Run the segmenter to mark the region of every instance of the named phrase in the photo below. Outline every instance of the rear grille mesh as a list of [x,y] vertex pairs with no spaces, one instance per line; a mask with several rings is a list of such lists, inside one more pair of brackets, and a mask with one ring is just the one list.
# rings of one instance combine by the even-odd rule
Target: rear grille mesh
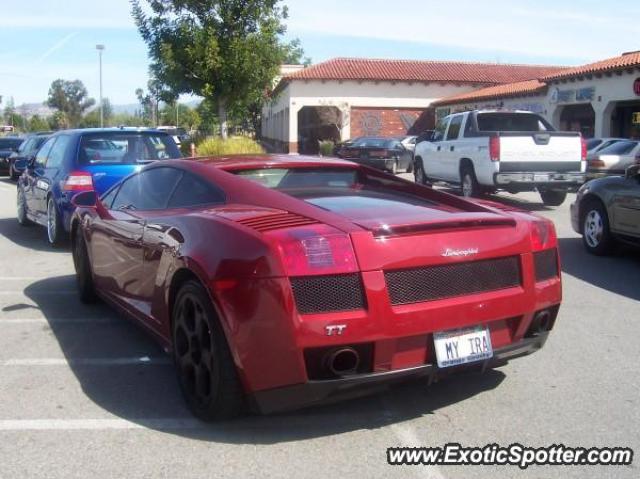
[[385,272],[385,277],[390,298],[393,305],[407,304],[497,290],[513,287],[521,285],[521,268],[519,256],[508,257],[470,262]]
[[542,281],[559,276],[557,257],[557,253],[555,248],[543,251],[535,252],[533,256],[534,260],[535,273],[536,281]]
[[292,213],[283,213],[271,214],[240,220],[238,222],[259,232],[265,232],[280,229],[300,226],[304,226],[318,223],[316,220]]
[[362,284],[359,274],[345,274],[347,275],[314,276],[294,278],[290,279],[295,300],[298,311],[302,314],[339,311],[347,311],[365,308],[365,302]]

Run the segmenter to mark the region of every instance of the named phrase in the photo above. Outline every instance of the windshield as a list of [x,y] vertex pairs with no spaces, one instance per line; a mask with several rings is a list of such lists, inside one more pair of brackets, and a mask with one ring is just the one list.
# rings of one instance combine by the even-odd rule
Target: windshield
[[482,132],[532,132],[553,131],[553,127],[541,117],[535,114],[523,113],[497,113],[494,112],[490,113],[478,113],[477,118],[478,130]]
[[639,143],[635,141],[619,141],[609,146],[604,148],[598,152],[601,155],[625,155],[630,153]]
[[181,154],[171,137],[166,134],[158,133],[132,132],[103,132],[83,135],[79,150],[79,164],[126,164],[143,163],[151,161],[180,158]]

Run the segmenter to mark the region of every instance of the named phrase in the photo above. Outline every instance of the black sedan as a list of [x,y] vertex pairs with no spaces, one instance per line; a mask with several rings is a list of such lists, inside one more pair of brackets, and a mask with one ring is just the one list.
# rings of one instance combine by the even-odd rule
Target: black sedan
[[16,180],[24,170],[29,160],[36,155],[36,153],[40,147],[51,134],[51,132],[39,132],[27,136],[22,143],[19,148],[8,157],[9,166],[8,166],[11,179]]
[[9,158],[13,153],[15,153],[23,142],[24,138],[10,137],[0,137],[0,171],[9,172],[10,168],[9,167],[10,163]]
[[412,152],[404,147],[398,138],[367,137],[361,137],[349,145],[341,148],[337,153],[338,157],[384,170],[388,171],[394,174],[400,171],[410,172],[412,169]]

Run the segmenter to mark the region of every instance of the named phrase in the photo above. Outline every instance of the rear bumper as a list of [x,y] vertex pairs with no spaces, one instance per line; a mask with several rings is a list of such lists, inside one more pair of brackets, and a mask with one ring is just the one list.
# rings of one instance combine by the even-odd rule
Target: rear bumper
[[350,158],[349,161],[379,169],[384,171],[392,169],[393,165],[397,160],[388,158]]
[[427,364],[419,366],[396,370],[365,374],[358,374],[338,379],[310,381],[300,384],[256,392],[252,394],[251,398],[254,408],[261,413],[265,414],[295,409],[319,404],[335,402],[362,396],[381,390],[393,384],[415,379],[426,378],[429,384],[438,378],[462,370],[474,368],[485,369],[504,365],[509,360],[530,354],[542,348],[548,337],[549,332],[542,332],[531,338],[526,338],[506,346],[494,350],[494,356],[489,360],[451,368],[439,369],[436,364]]
[[577,188],[585,182],[586,178],[585,173],[579,172],[553,173],[555,172],[510,172],[506,173],[494,173],[494,184],[499,187],[509,188],[510,187],[516,187],[532,189],[540,187],[571,189]]

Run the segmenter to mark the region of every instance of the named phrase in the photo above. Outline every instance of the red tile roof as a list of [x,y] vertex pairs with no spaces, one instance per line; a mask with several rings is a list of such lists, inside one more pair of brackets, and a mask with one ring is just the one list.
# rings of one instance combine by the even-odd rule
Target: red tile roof
[[616,70],[628,68],[640,67],[640,51],[636,51],[623,54],[619,56],[581,66],[566,69],[559,71],[549,73],[541,77],[541,80],[548,81],[572,77],[598,73],[603,73]]
[[528,94],[541,93],[545,92],[547,85],[539,80],[535,79],[500,85],[492,86],[457,95],[452,96],[441,99],[432,103],[432,105],[437,106],[458,103],[516,96]]
[[567,67],[550,66],[485,63],[442,61],[391,60],[355,58],[335,58],[306,68],[285,77],[283,81],[298,80],[351,80],[436,82],[494,84],[515,82],[539,77],[555,73]]

